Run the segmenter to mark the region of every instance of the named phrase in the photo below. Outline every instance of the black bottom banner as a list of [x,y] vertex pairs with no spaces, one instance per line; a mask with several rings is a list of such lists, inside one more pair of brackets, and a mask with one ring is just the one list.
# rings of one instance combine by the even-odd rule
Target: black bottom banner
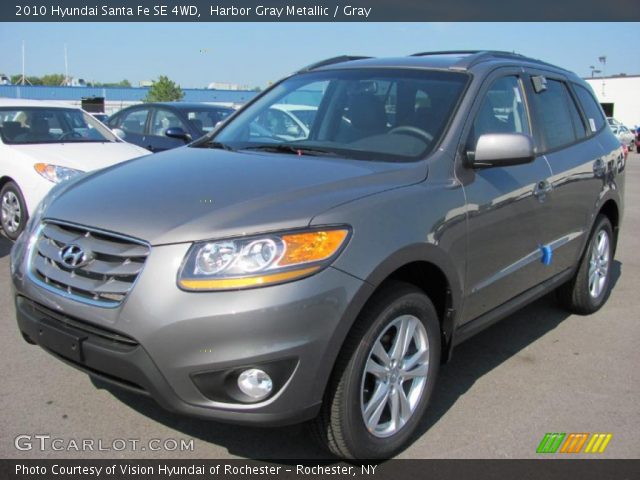
[[372,480],[400,479],[404,480],[419,479],[441,480],[450,479],[465,479],[482,480],[489,479],[598,480],[640,479],[640,460],[595,460],[591,459],[559,460],[546,459],[534,460],[392,460],[384,462],[341,462],[281,460],[258,461],[250,460],[53,460],[6,460],[0,460],[0,479],[58,479],[62,480],[99,478],[107,480],[134,479],[167,479],[174,478],[187,480],[256,478],[293,479],[323,479],[330,478],[338,480],[353,478]]

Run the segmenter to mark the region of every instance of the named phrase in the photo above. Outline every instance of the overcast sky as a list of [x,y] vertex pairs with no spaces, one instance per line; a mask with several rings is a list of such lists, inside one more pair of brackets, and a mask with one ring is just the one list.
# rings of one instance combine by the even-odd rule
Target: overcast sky
[[[142,80],[150,80],[164,74],[186,87],[204,87],[213,81],[236,83],[251,86],[264,86],[305,65],[324,58],[345,54],[380,56],[400,56],[427,50],[470,49],[492,49],[514,51],[550,62],[572,70],[582,76],[589,76],[593,66],[607,74],[640,74],[640,23],[300,23],[4,23],[0,23],[0,73],[15,74],[21,71],[21,46],[24,39],[26,48],[26,74],[39,76],[48,73],[64,73],[64,44],[68,46],[69,74],[90,81],[118,81],[125,78],[136,84]],[[600,56],[606,56],[606,66],[598,61]]]

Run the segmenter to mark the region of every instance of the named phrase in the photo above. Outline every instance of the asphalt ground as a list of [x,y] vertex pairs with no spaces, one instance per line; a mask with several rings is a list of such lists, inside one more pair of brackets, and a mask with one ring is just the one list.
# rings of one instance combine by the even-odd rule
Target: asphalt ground
[[[550,294],[456,348],[452,362],[442,368],[431,405],[415,440],[399,458],[535,458],[537,446],[547,432],[612,433],[607,449],[597,458],[638,458],[640,453],[640,277],[640,154],[630,154],[627,165],[626,206],[614,270],[614,288],[606,305],[592,316],[573,316],[558,308]],[[327,457],[302,426],[272,429],[241,427],[194,419],[165,412],[151,399],[102,385],[95,386],[88,376],[58,361],[37,347],[25,344],[16,327],[9,285],[9,241],[1,237],[0,250],[0,458],[198,458],[313,459]],[[93,450],[77,452],[83,441],[93,441]],[[577,454],[584,459],[595,455]],[[179,447],[184,440],[187,451]]]

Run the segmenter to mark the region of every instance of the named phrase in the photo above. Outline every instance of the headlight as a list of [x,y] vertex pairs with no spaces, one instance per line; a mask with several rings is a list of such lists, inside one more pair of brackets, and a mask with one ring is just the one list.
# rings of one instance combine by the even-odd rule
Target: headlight
[[[40,223],[44,213],[50,204],[74,182],[64,182],[62,183],[58,183],[54,185],[38,204],[34,210],[30,215],[25,228],[25,231],[31,233]],[[80,178],[77,174],[74,181]]]
[[181,288],[188,290],[228,290],[262,286],[286,282],[313,274],[325,267],[334,259],[346,243],[350,231],[347,227],[291,232],[196,243],[189,249],[178,276],[178,283]]
[[83,171],[66,167],[56,165],[41,163],[37,163],[33,165],[36,172],[46,179],[54,183],[59,183],[67,180],[79,174],[84,173]]

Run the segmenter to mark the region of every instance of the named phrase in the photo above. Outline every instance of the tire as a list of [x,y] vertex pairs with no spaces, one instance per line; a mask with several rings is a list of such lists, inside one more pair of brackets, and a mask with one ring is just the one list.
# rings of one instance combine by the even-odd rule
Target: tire
[[592,233],[575,275],[570,281],[558,289],[558,297],[561,303],[565,308],[574,313],[584,315],[593,313],[600,309],[608,297],[611,286],[611,274],[613,261],[614,241],[613,229],[609,220],[603,215],[598,215]]
[[[379,459],[390,458],[404,448],[414,433],[427,406],[435,384],[440,361],[440,325],[436,311],[430,299],[419,289],[406,283],[394,282],[384,287],[366,305],[348,336],[334,368],[320,413],[312,424],[314,434],[333,454],[346,459]],[[396,341],[398,332],[406,328],[414,331],[404,354],[400,356],[400,343]],[[389,370],[385,370],[382,352],[377,347],[382,347],[387,354]],[[366,371],[368,365],[374,366],[375,375]],[[365,414],[370,420],[371,430],[365,424]],[[391,358],[403,359],[394,365]]]
[[10,239],[15,241],[25,228],[28,217],[26,205],[22,194],[18,186],[13,182],[7,182],[0,191],[0,224],[6,236]]

